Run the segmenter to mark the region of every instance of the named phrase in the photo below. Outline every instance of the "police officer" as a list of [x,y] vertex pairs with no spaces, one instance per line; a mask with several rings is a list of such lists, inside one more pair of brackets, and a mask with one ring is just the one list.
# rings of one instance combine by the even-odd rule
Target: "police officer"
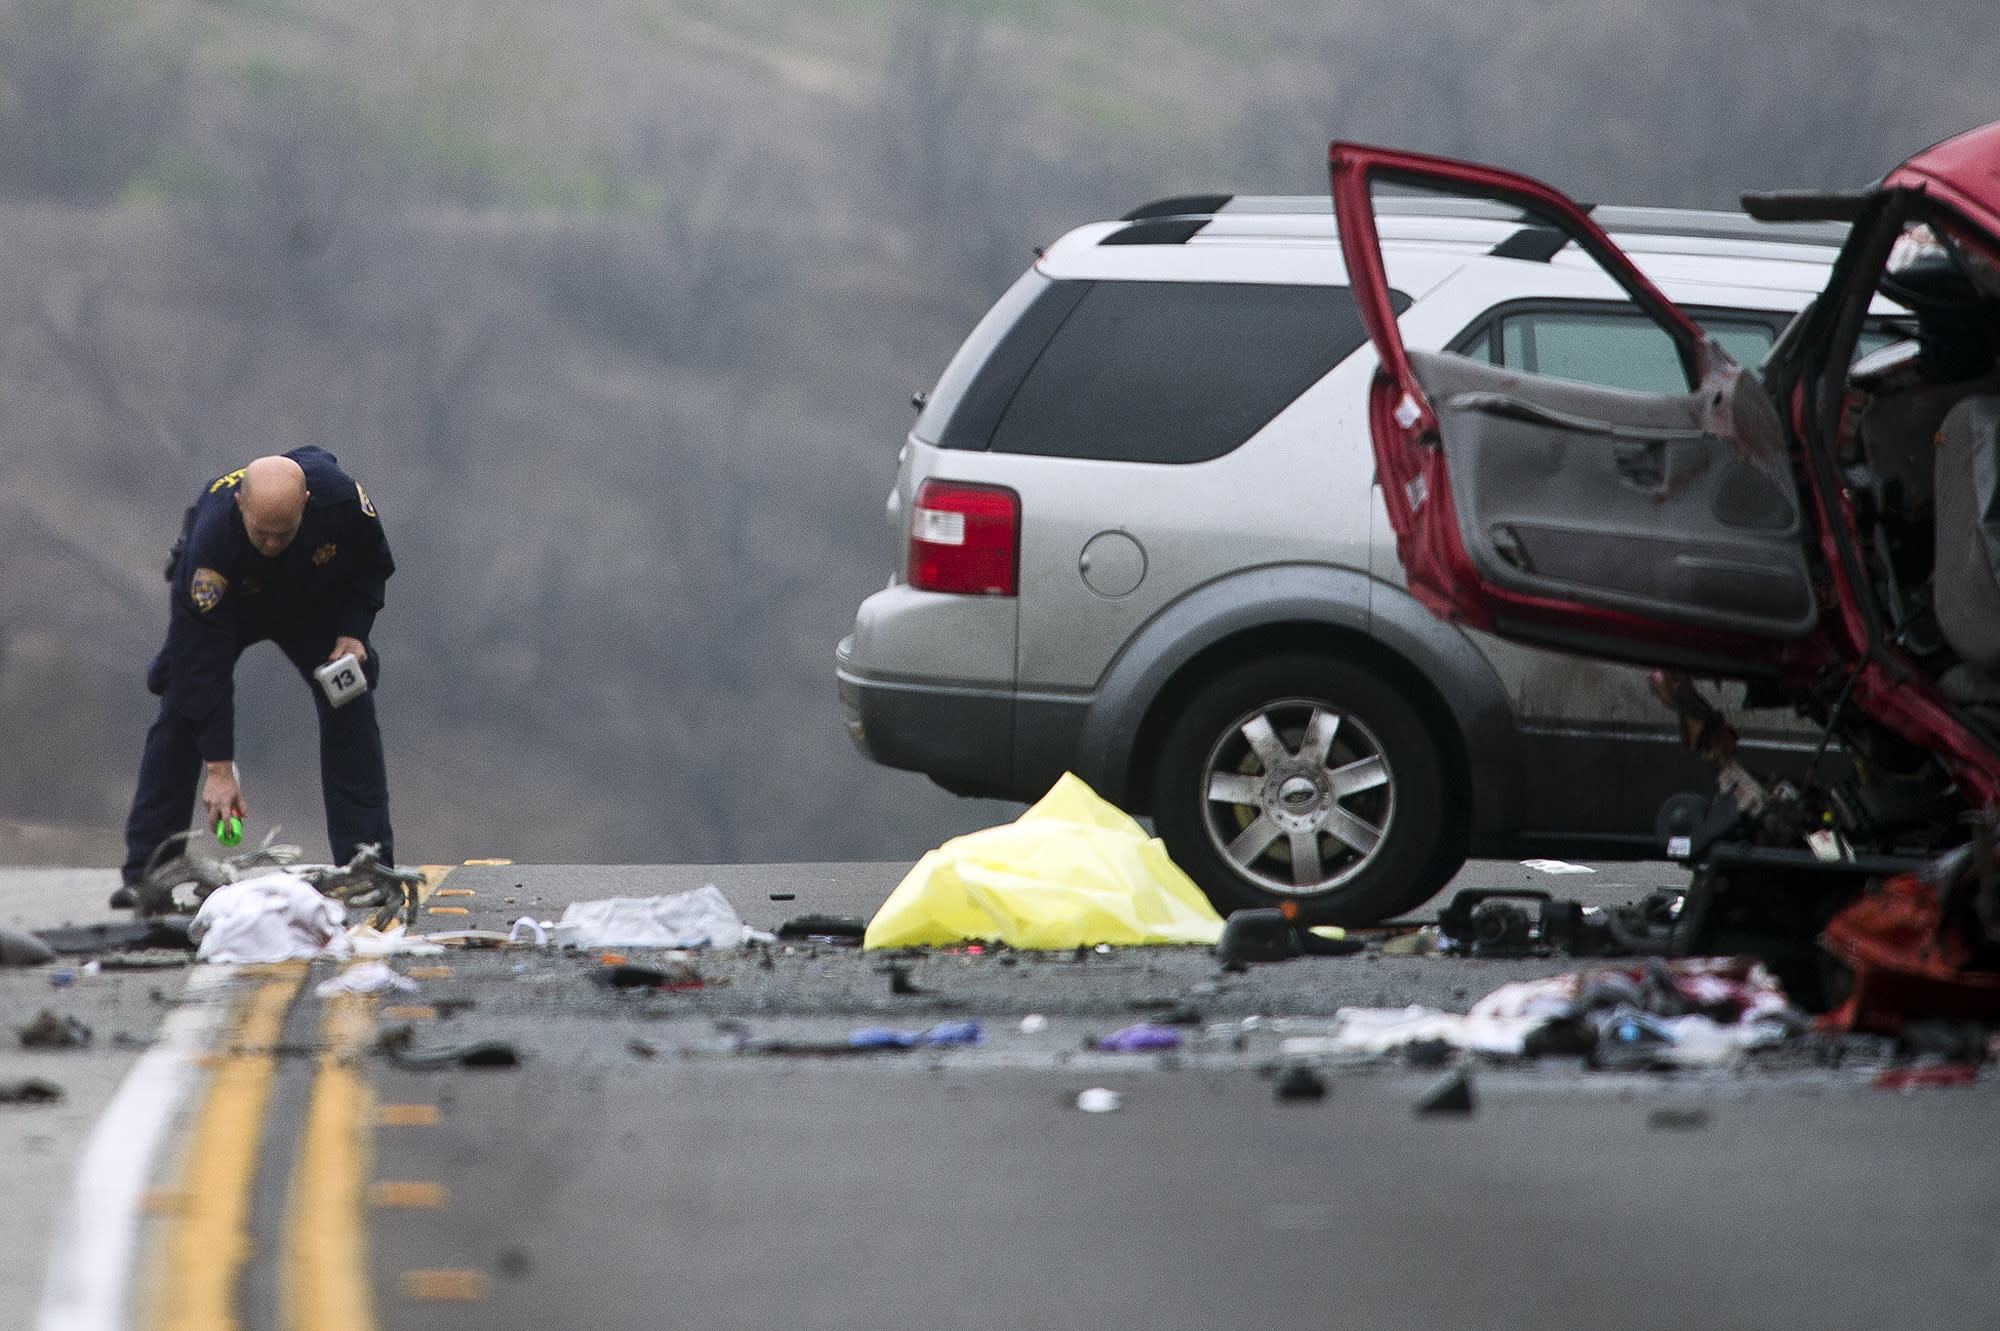
[[[198,784],[208,826],[247,809],[233,767],[233,666],[245,647],[269,638],[306,678],[318,712],[321,777],[329,840],[335,863],[347,863],[360,843],[379,843],[385,863],[394,863],[384,763],[372,692],[381,666],[368,637],[394,565],[381,524],[366,491],[337,467],[335,456],[314,446],[262,458],[215,480],[189,509],[166,576],[173,589],[167,643],[148,669],[146,686],[162,700],[147,738],[126,832],[125,885],[137,883],[161,842],[188,826]],[[349,653],[357,657],[371,691],[334,709],[311,675],[316,666]],[[133,905],[131,893],[120,891],[113,904]]]

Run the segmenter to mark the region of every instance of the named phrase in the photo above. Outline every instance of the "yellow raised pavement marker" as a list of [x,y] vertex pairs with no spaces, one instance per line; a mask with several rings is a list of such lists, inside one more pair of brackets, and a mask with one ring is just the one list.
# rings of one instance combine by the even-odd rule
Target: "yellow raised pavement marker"
[[404,1298],[414,1301],[450,1301],[471,1302],[484,1300],[490,1292],[491,1279],[485,1272],[469,1269],[430,1269],[405,1272],[398,1283]]
[[376,1122],[378,1126],[435,1126],[442,1120],[438,1105],[417,1103],[382,1104],[376,1111]]
[[446,1205],[448,1193],[444,1185],[435,1181],[383,1180],[373,1184],[369,1191],[369,1200],[374,1206],[389,1208],[441,1208]]

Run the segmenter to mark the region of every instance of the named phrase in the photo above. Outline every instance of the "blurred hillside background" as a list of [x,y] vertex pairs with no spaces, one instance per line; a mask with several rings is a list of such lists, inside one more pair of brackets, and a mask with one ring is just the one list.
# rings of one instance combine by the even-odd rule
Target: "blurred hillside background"
[[[917,776],[870,767],[849,748],[834,699],[832,647],[892,565],[882,507],[910,407],[993,297],[1063,229],[1183,190],[1321,192],[1325,143],[1338,135],[1502,162],[1599,201],[1729,207],[1744,187],[1860,185],[1923,144],[2000,115],[2000,11],[1991,0],[1674,0],[1083,0],[816,0],[12,0],[0,9],[0,823],[120,826],[153,703],[140,679],[166,622],[162,556],[197,485],[257,454],[312,443],[331,448],[378,502],[401,568],[376,631],[396,821],[404,860],[691,861],[905,857],[1014,810],[952,799]],[[324,855],[310,703],[275,649],[257,647],[239,669],[239,754],[255,816]]]

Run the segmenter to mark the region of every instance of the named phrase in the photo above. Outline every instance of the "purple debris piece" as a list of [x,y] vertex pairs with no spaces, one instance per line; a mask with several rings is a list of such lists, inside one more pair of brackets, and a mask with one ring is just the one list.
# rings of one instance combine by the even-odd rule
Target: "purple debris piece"
[[1145,1023],[1141,1023],[1126,1027],[1094,1041],[1094,1049],[1107,1052],[1142,1052],[1180,1049],[1182,1033],[1174,1027]]

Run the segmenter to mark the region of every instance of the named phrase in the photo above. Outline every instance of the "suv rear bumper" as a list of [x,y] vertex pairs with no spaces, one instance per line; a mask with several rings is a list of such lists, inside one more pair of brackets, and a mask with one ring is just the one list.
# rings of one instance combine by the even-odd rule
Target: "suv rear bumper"
[[839,698],[850,738],[865,757],[884,765],[920,772],[956,795],[996,798],[1016,797],[1006,778],[1012,773],[1015,700],[1013,690],[872,677],[853,667],[850,638],[842,641],[836,655],[836,675]]

